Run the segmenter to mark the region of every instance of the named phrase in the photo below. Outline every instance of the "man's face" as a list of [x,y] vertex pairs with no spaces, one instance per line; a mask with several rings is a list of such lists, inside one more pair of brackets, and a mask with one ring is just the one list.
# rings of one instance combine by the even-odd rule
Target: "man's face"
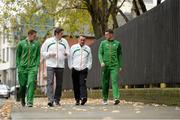
[[37,38],[37,34],[35,33],[31,34],[29,34],[28,37],[30,41],[32,41],[36,39]]
[[82,46],[85,44],[86,38],[82,36],[80,36],[79,40],[79,44]]
[[108,32],[105,32],[105,37],[107,40],[111,40],[113,38],[113,34]]
[[56,34],[57,39],[61,39],[63,35],[63,31],[61,31],[61,32]]

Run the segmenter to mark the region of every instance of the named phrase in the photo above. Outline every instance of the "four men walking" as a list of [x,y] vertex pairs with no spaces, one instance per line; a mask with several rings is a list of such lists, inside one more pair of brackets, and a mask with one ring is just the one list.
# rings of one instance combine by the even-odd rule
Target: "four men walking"
[[[73,45],[70,49],[67,41],[63,37],[62,39],[63,33],[63,29],[56,28],[54,32],[54,36],[46,40],[42,45],[41,49],[41,53],[46,62],[47,72],[47,86],[48,106],[52,107],[52,106],[56,105],[60,105],[60,100],[62,92],[63,74],[65,59],[68,58],[68,65],[72,72],[72,80],[75,100],[77,105],[84,105],[87,101],[87,90],[86,81],[88,73],[92,66],[92,56],[91,49],[85,44],[86,38],[80,34],[77,44]],[[18,69],[18,73],[20,88],[21,100],[22,106],[25,106],[25,100],[26,88],[27,90],[27,105],[32,108],[33,103],[34,87],[40,60],[40,45],[38,41],[35,41],[36,35],[36,31],[31,29],[28,33],[28,38],[24,40],[19,42],[17,49],[16,64]],[[103,104],[107,104],[108,98],[109,81],[111,76],[112,84],[114,102],[114,106],[115,105],[119,104],[119,99],[118,76],[118,72],[121,71],[122,66],[121,61],[122,63],[121,57],[122,53],[121,49],[121,45],[118,41],[113,39],[113,31],[108,29],[105,33],[106,40],[102,41],[99,48],[98,55],[99,59],[102,69],[102,84]],[[56,79],[56,87],[54,93],[54,75]]]

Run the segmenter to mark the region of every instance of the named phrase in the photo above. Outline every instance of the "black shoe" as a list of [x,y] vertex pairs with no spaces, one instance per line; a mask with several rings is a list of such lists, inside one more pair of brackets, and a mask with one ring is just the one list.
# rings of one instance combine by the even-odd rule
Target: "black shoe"
[[21,105],[24,107],[26,103],[25,102],[25,98],[22,98],[21,101]]
[[48,102],[48,106],[51,107],[53,107],[53,102]]
[[61,105],[59,102],[55,102],[56,107],[57,106],[61,106]]
[[120,101],[116,99],[114,102],[114,105],[118,105],[120,102]]
[[87,102],[87,98],[83,98],[81,102],[81,105],[83,105]]
[[80,101],[78,100],[77,99],[75,105],[80,105]]

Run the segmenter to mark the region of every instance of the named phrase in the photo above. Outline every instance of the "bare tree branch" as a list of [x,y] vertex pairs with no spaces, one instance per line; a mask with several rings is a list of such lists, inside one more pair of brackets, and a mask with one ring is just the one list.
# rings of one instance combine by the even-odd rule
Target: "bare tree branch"
[[126,0],[123,0],[123,1],[119,7],[117,8],[120,9]]
[[134,10],[137,16],[141,15],[140,14],[140,13],[136,0],[134,0],[132,1],[134,8]]
[[45,9],[46,9],[48,14],[54,16],[60,13],[61,12],[63,12],[65,10],[71,10],[76,9],[87,10],[87,7],[73,6],[75,7],[65,7],[55,12],[49,12],[46,8],[45,6],[41,6]]
[[125,14],[123,13],[121,9],[118,10],[119,12],[125,20],[127,23],[129,20]]
[[113,1],[113,0],[109,0],[109,1],[112,5]]
[[138,0],[139,3],[143,13],[147,11],[146,7],[143,0]]
[[157,0],[157,5],[161,4],[161,0]]

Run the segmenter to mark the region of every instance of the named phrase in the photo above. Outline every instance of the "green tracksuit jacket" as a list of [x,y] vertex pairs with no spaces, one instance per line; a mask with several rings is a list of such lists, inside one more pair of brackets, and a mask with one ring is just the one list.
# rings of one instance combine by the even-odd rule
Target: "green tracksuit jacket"
[[40,45],[39,41],[35,40],[30,43],[27,39],[24,40],[20,41],[17,47],[16,56],[16,64],[17,68],[32,68],[34,67],[35,69],[35,66],[37,70],[40,63]]
[[115,40],[110,41],[106,40],[102,41],[99,48],[99,52],[98,55],[100,63],[104,63],[107,66],[112,67],[116,67],[121,68],[122,66],[122,61],[121,57],[122,57],[121,45],[119,41]]
[[119,41],[115,40],[110,40],[112,41],[107,40],[103,40],[105,41],[102,41],[99,47],[98,55],[100,63],[102,64],[103,62],[105,65],[104,69],[103,67],[102,70],[102,85],[103,99],[106,100],[108,99],[108,94],[109,84],[110,76],[112,81],[113,97],[115,99],[119,99],[119,93],[118,82],[118,78],[119,68],[123,67],[122,66],[122,56],[121,45]]
[[[18,69],[18,78],[20,86],[20,94],[21,98],[25,98],[26,90],[27,92],[27,102],[31,104],[33,103],[33,99],[35,86],[35,80],[37,75],[38,69],[40,62],[40,43],[36,40],[30,42],[26,39],[21,41],[18,43],[16,54],[16,66]],[[26,89],[27,86],[27,91]]]

